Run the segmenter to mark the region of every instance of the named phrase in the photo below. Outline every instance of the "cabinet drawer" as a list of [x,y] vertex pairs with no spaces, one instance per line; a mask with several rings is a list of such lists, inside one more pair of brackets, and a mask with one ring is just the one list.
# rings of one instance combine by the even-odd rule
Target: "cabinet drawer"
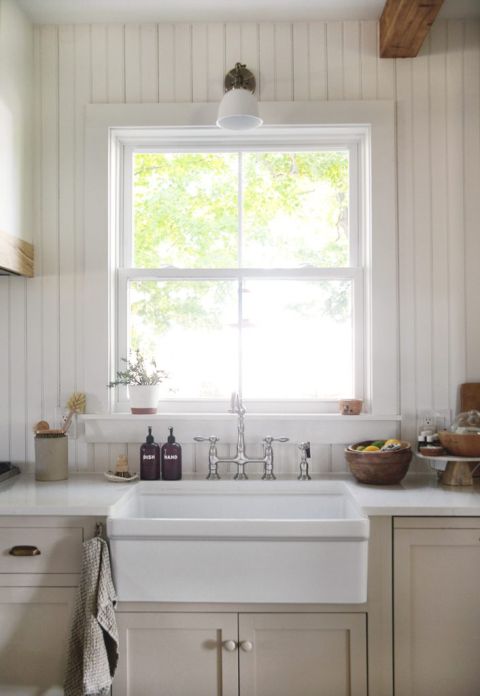
[[[79,573],[81,568],[81,560],[83,536],[83,527],[66,528],[0,527],[0,573],[29,573]],[[22,546],[35,547],[40,553],[36,555],[11,555],[12,548]]]

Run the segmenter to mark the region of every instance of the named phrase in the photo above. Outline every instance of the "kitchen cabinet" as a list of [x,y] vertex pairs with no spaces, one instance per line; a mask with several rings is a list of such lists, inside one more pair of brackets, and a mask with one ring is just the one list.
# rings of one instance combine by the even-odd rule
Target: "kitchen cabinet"
[[395,696],[477,696],[480,692],[480,605],[478,592],[480,573],[480,521],[476,518],[396,518],[394,522],[394,651]]
[[[94,522],[73,518],[21,517],[0,517],[0,695],[5,696],[62,696],[69,633],[76,590],[80,575],[82,543],[87,534],[93,534]],[[30,548],[22,551],[25,546]]]
[[113,696],[156,696],[161,690],[162,696],[316,696],[367,696],[366,615],[362,613],[183,613],[150,612],[120,612],[117,617],[119,627],[121,660],[113,687]]

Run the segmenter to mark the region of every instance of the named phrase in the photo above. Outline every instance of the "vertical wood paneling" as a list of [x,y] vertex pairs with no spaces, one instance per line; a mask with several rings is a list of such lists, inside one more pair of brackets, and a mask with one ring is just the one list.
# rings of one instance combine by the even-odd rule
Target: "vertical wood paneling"
[[431,188],[432,268],[432,337],[433,395],[432,402],[435,410],[450,409],[448,373],[448,352],[445,348],[448,344],[449,325],[448,286],[448,250],[447,213],[448,207],[446,121],[446,86],[445,59],[447,44],[446,22],[432,26],[430,45],[429,67],[430,87],[430,166]]
[[124,29],[123,25],[109,25],[107,29],[107,99],[109,103],[125,103],[125,76],[124,53]]
[[[9,329],[9,340],[0,344],[0,377],[4,386],[15,380],[15,397],[8,386],[0,405],[0,457],[33,460],[32,423],[40,417],[53,418],[57,405],[63,406],[71,391],[84,388],[83,321],[85,283],[84,232],[84,107],[89,102],[219,101],[225,73],[239,59],[255,72],[260,100],[397,99],[397,162],[399,222],[401,392],[404,437],[414,438],[418,411],[454,407],[458,384],[466,379],[480,379],[480,275],[477,270],[480,247],[480,22],[436,22],[422,55],[413,61],[378,59],[376,22],[197,24],[44,26],[35,29],[35,60],[38,120],[34,243],[38,276],[28,282],[4,279],[0,286],[0,319]],[[120,446],[86,445],[81,438],[71,443],[71,468],[103,470],[113,467]],[[346,470],[342,446],[316,452],[312,470]],[[299,454],[293,446],[276,454],[279,470],[295,472]],[[206,454],[193,447],[190,453],[191,468],[206,472]],[[131,470],[138,470],[138,444],[128,444]]]
[[153,24],[142,24],[140,28],[140,101],[147,103],[156,103],[159,99],[159,75],[158,34],[157,25]]
[[58,64],[58,27],[43,26],[41,30],[40,42],[41,84],[41,130],[42,148],[41,179],[40,183],[42,200],[42,207],[40,216],[41,232],[41,241],[44,251],[42,259],[42,306],[41,310],[42,332],[42,412],[41,416],[53,423],[56,409],[60,401],[59,369],[60,349],[59,316],[59,233],[58,216],[59,142],[59,101]]
[[465,200],[464,204],[465,224],[465,252],[466,264],[465,268],[466,288],[466,377],[468,381],[480,381],[480,274],[478,270],[478,262],[480,258],[480,79],[480,22],[468,22],[465,26],[464,79],[464,111],[465,117],[464,126],[465,178],[464,182]]
[[430,214],[431,186],[431,176],[429,152],[431,144],[429,125],[429,95],[427,46],[426,45],[412,62],[412,98],[413,108],[412,112],[413,162],[413,192],[415,249],[414,256],[416,299],[415,307],[416,317],[416,342],[415,349],[417,365],[416,384],[416,393],[417,408],[426,409],[432,402],[432,235]]
[[360,29],[361,63],[361,93],[363,99],[375,99],[377,96],[377,66],[378,60],[377,35],[378,31],[377,24],[371,21],[362,21]]
[[175,80],[174,34],[174,29],[173,25],[167,24],[162,24],[157,27],[158,37],[158,71],[159,87],[158,91],[159,97],[159,102],[171,102],[175,100],[175,90],[174,86]]
[[206,56],[207,68],[207,101],[220,101],[223,94],[223,86],[224,76],[227,69],[225,65],[225,43],[224,26],[219,23],[215,23],[207,25],[207,52]]
[[9,346],[10,359],[9,363],[11,376],[9,382],[10,411],[9,415],[10,429],[9,435],[10,445],[10,457],[11,461],[21,465],[26,461],[27,451],[27,438],[32,436],[25,427],[26,417],[27,391],[27,377],[25,368],[27,357],[26,348],[27,332],[26,309],[26,280],[22,278],[10,278],[9,282],[10,306],[9,316],[10,320],[9,331],[10,348]]
[[399,274],[400,364],[401,384],[402,434],[409,440],[414,440],[416,433],[416,370],[415,353],[416,333],[415,310],[415,250],[413,200],[413,145],[412,90],[412,63],[408,60],[396,61],[397,129],[397,169],[399,249]]
[[70,395],[75,389],[75,350],[76,332],[75,311],[76,307],[75,280],[76,269],[75,248],[75,189],[71,182],[75,180],[75,129],[71,127],[75,122],[75,38],[73,26],[59,27],[59,190],[58,194],[59,238],[59,325],[60,339],[59,362],[60,405],[65,405]]
[[192,28],[192,71],[193,89],[192,100],[195,102],[204,102],[208,101],[208,64],[207,60],[208,52],[208,28],[207,24],[194,24]]
[[141,63],[141,51],[140,28],[139,24],[129,24],[125,26],[125,33],[124,37],[125,43],[125,101],[128,103],[141,103],[141,78],[142,74]]
[[238,23],[226,23],[225,28],[225,55],[226,71],[230,70],[235,66],[236,62],[242,62],[241,53],[241,25]]
[[343,75],[344,89],[344,98],[349,99],[360,99],[361,91],[360,30],[359,22],[343,22],[343,48],[344,54],[343,63],[344,77]]
[[308,23],[303,22],[293,24],[293,97],[295,101],[303,101],[309,99],[310,92],[309,69],[309,44]]
[[[84,112],[85,104],[91,100],[91,42],[89,26],[77,25],[75,29],[75,101],[74,122],[75,144],[74,159],[75,167],[72,185],[74,192],[75,226],[74,233],[75,255],[75,275],[74,279],[75,287],[75,341],[74,345],[75,361],[75,390],[85,392],[84,373],[84,361],[82,347],[84,343],[84,314],[85,308],[83,300],[85,283],[84,228],[84,145],[85,139]],[[93,466],[89,455],[92,448],[80,438],[75,441],[75,467],[79,470],[85,470]],[[81,431],[77,423],[77,432]]]
[[449,268],[449,372],[452,402],[451,407],[456,410],[458,401],[458,385],[465,380],[466,367],[465,281],[464,193],[463,110],[463,63],[464,23],[459,21],[448,21],[448,48],[446,64],[447,80],[447,160],[448,182],[448,246]]
[[292,25],[285,23],[276,23],[274,30],[275,54],[275,100],[280,101],[289,101],[293,99],[293,68]]
[[259,58],[258,25],[254,23],[241,23],[240,50],[240,54],[241,62],[246,64],[249,69],[253,72],[256,77],[258,76]]
[[275,97],[275,31],[273,23],[261,23],[259,26],[259,38],[260,42],[259,59],[259,99],[263,101],[273,101]]
[[41,95],[42,91],[40,50],[41,30],[37,27],[34,31],[34,82],[37,86],[34,96],[34,159],[33,176],[36,183],[33,188],[33,206],[34,210],[33,241],[35,252],[35,277],[27,281],[26,310],[27,336],[26,355],[26,372],[27,386],[25,426],[25,437],[27,445],[27,460],[29,468],[33,468],[34,454],[34,442],[32,434],[32,428],[34,423],[39,420],[42,410],[43,379],[42,370],[42,286],[43,264],[43,249],[40,220],[42,211],[41,188],[42,160],[43,149],[41,115]]
[[95,24],[91,26],[91,99],[92,103],[103,103],[107,101],[107,58],[108,52],[107,29],[106,25],[98,25]]
[[344,91],[344,87],[343,80],[344,76],[343,67],[343,29],[342,22],[337,21],[327,23],[327,94],[329,100],[334,100],[343,99]]
[[191,35],[191,25],[187,24],[176,24],[174,34],[174,63],[175,67],[174,90],[176,102],[191,102],[193,93],[192,74],[192,58]]
[[[0,341],[0,378],[1,382],[4,386],[4,392],[0,401],[0,459],[7,461],[10,459],[10,438],[11,404],[10,343],[7,339]],[[3,277],[0,286],[0,326],[5,327],[10,327],[10,287],[11,279]]]
[[326,23],[322,22],[314,22],[309,24],[309,70],[310,92],[310,99],[315,100],[327,100],[327,36]]

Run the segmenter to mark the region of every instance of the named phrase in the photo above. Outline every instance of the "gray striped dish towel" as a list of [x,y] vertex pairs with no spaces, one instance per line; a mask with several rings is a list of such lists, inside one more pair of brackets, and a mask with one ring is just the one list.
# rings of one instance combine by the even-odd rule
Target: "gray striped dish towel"
[[118,634],[115,615],[116,596],[111,575],[110,560],[107,543],[101,537],[95,537],[83,543],[82,573],[75,606],[71,632],[64,688],[65,696],[103,696],[109,694],[112,681],[118,661]]

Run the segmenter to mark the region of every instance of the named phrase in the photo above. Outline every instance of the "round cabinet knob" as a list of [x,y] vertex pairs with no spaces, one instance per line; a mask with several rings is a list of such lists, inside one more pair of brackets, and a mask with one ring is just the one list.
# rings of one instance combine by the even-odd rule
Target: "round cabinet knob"
[[223,646],[225,650],[231,652],[235,651],[237,647],[237,643],[235,641],[231,640],[227,640],[223,642]]
[[250,641],[242,641],[240,644],[241,649],[246,652],[251,652],[253,649],[253,643]]

